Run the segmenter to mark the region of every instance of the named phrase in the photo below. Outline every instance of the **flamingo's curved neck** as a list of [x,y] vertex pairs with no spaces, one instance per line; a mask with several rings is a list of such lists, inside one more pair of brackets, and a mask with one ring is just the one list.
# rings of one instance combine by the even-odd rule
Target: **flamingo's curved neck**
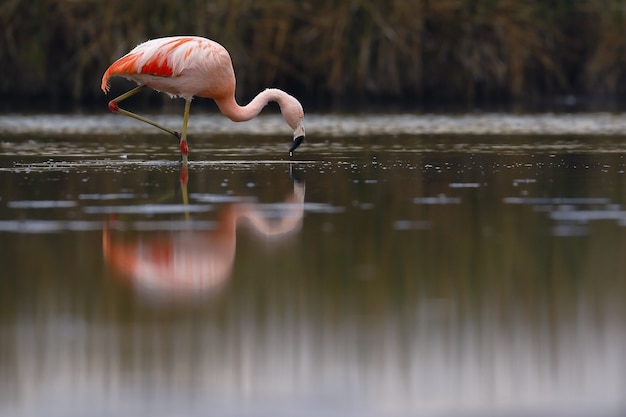
[[[257,116],[266,105],[271,101],[277,102],[280,106],[281,112],[288,124],[292,124],[285,114],[287,108],[289,108],[289,100],[295,100],[291,96],[279,89],[270,88],[263,91],[255,97],[246,106],[240,106],[232,95],[225,98],[215,100],[222,114],[235,122],[247,121]],[[291,127],[295,129],[297,125]]]

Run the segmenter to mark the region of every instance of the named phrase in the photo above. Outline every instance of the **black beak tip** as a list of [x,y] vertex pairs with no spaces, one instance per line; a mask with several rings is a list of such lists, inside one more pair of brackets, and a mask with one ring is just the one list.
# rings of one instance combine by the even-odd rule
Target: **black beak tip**
[[290,157],[293,156],[293,152],[301,145],[305,138],[304,134],[303,136],[299,136],[293,140],[292,144],[289,150],[289,153]]

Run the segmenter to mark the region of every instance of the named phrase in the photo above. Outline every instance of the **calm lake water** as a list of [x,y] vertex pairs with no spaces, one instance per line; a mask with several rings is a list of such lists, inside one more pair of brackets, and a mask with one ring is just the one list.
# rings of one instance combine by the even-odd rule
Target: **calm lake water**
[[[275,116],[237,125],[213,117],[192,116],[189,171],[178,166],[178,146],[172,138],[120,116],[0,116],[0,415],[5,416],[582,416],[620,416],[626,413],[626,140],[626,120],[621,116],[601,114],[553,116],[307,116],[307,141],[288,159],[289,132]],[[181,120],[164,116],[161,121],[176,126]]]

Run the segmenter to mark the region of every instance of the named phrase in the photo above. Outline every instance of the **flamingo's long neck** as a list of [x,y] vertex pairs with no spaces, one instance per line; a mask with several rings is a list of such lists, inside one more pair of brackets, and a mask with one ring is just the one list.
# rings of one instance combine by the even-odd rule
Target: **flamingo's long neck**
[[[266,89],[260,93],[245,106],[240,106],[232,95],[225,98],[215,100],[222,114],[235,122],[247,121],[257,116],[266,105],[271,101],[278,102],[284,117],[286,106],[288,101],[293,99],[291,96],[279,89]],[[291,125],[286,116],[286,121]],[[296,126],[292,126],[294,129]]]

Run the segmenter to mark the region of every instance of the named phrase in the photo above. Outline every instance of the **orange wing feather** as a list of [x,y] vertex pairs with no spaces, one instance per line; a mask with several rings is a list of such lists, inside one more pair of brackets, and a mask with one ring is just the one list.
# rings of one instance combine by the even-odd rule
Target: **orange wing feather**
[[137,61],[139,57],[137,54],[128,54],[119,59],[112,64],[105,72],[102,79],[101,88],[105,93],[109,91],[109,77],[116,75],[136,73]]
[[[150,57],[146,63],[142,66],[138,73],[145,74],[168,77],[173,76],[173,70],[168,61],[169,55],[177,48],[183,44],[188,42],[192,39],[186,38],[181,38],[179,39],[172,40],[162,45],[154,56]],[[190,48],[187,52],[187,56],[191,50]]]
[[141,68],[138,72],[142,74],[145,74],[171,77],[173,73],[172,69],[169,64],[167,59],[160,60],[161,56],[156,56],[141,67]]
[[[116,61],[107,69],[102,78],[101,88],[104,92],[108,92],[109,88],[109,77],[118,75],[120,76],[136,74],[146,74],[167,77],[173,76],[173,70],[168,60],[168,56],[177,48],[183,44],[193,40],[189,38],[177,38],[169,41],[161,45],[155,50],[151,56],[146,57],[147,59],[140,68],[138,63],[147,51],[140,49],[148,43],[140,45],[132,51],[127,54]],[[192,52],[191,48],[186,51],[185,58]]]

